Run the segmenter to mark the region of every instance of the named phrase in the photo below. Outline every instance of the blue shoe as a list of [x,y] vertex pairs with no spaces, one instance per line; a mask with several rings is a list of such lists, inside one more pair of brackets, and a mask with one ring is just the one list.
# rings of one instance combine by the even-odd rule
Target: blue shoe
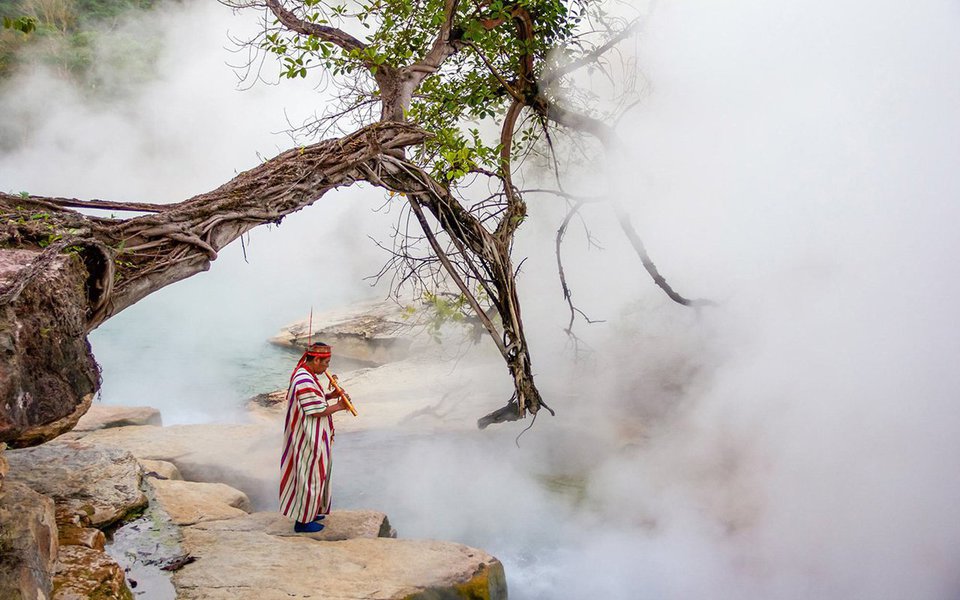
[[322,515],[319,515],[312,521],[317,522],[324,520],[326,516],[325,514],[320,514]]
[[295,521],[294,531],[297,533],[313,533],[321,531],[324,529],[324,525],[320,523],[314,521],[306,523]]

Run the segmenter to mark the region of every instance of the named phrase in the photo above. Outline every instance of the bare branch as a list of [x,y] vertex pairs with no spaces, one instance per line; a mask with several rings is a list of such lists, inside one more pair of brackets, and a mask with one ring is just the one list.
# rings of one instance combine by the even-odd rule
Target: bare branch
[[694,307],[703,306],[715,306],[715,302],[705,299],[688,299],[676,292],[659,272],[657,268],[649,256],[641,239],[630,221],[629,216],[619,203],[614,202],[613,207],[621,228],[630,242],[645,268],[652,278],[656,285],[660,287],[672,300],[682,305]]
[[305,35],[311,35],[336,45],[347,51],[364,49],[368,46],[349,34],[337,28],[318,24],[298,18],[295,14],[283,7],[280,0],[266,0],[266,5],[282,24],[292,31]]
[[68,198],[50,197],[42,197],[30,196],[30,198],[38,200],[43,200],[61,207],[88,208],[101,209],[122,212],[138,212],[159,213],[169,209],[171,205],[162,205],[146,203],[130,202],[115,202],[95,199],[85,200]]
[[505,359],[509,357],[507,349],[502,342],[498,331],[479,304],[475,297],[466,285],[439,244],[428,223],[417,198],[411,195],[410,204],[430,244],[438,258],[452,278],[460,291],[467,300],[486,329],[493,339],[502,355]]
[[643,22],[640,18],[637,18],[621,31],[617,34],[608,39],[605,43],[580,57],[570,62],[547,71],[541,78],[541,84],[545,87],[550,85],[558,79],[564,76],[591,64],[596,64],[599,58],[622,41],[639,30]]

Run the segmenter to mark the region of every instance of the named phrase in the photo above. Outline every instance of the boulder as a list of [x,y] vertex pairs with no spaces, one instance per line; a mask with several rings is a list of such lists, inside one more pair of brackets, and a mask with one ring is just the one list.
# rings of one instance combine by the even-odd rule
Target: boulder
[[103,552],[79,545],[71,545],[60,548],[54,580],[52,600],[133,600],[133,596],[127,585],[123,569],[109,556]]
[[64,525],[58,524],[58,538],[60,547],[75,545],[83,546],[94,550],[103,551],[105,547],[105,536],[103,532],[98,529],[87,527],[82,527],[69,524]]
[[183,480],[182,475],[174,464],[168,461],[147,459],[139,459],[142,468],[145,476],[160,479]]
[[161,413],[155,408],[143,406],[139,407],[113,406],[98,404],[93,404],[79,420],[73,431],[90,431],[107,428],[134,425],[162,425]]
[[285,326],[279,334],[270,340],[274,344],[300,351],[307,345],[308,340],[324,342],[333,346],[337,356],[371,366],[376,366],[409,357],[412,340],[409,336],[410,327],[404,318],[405,309],[392,302],[373,301],[353,304],[351,307],[314,314],[312,320],[313,331],[311,336],[309,318]]
[[89,524],[98,528],[106,527],[147,504],[147,498],[140,489],[141,473],[139,464],[131,454],[121,449],[105,446],[101,447],[73,441],[53,441],[37,447],[8,451],[7,456],[11,466],[10,480],[22,482],[38,492],[51,497],[68,513],[89,515]]
[[53,500],[34,491],[22,483],[8,480],[0,494],[0,598],[12,600],[33,600],[49,598],[52,590],[52,577],[58,550],[57,532]]
[[174,523],[182,526],[207,521],[244,516],[250,511],[250,501],[244,493],[225,484],[217,483],[192,482],[188,481],[151,479],[149,483],[153,487],[156,500]]
[[[10,440],[10,444],[14,447],[20,448],[38,445],[55,438],[71,430],[92,404],[93,392],[79,398],[72,411],[60,418],[34,424],[20,433],[18,437]],[[38,420],[43,417],[34,417]],[[45,402],[43,404],[51,404]]]
[[179,600],[278,600],[292,597],[331,600],[451,599],[498,600],[507,598],[503,568],[498,560],[482,551],[454,543],[425,540],[400,540],[382,537],[349,539],[335,542],[319,541],[303,536],[275,536],[261,530],[245,531],[217,528],[210,524],[184,528],[184,545],[197,560],[185,566],[172,576]]
[[226,520],[199,523],[193,527],[198,530],[248,532],[261,532],[274,536],[306,537],[323,541],[336,541],[359,538],[396,537],[396,531],[392,528],[386,515],[375,511],[344,511],[332,511],[323,522],[326,527],[321,532],[306,534],[293,533],[294,521],[274,512],[259,512]]
[[0,249],[0,285],[4,298],[0,305],[0,442],[6,442],[12,447],[32,446],[51,439],[71,429],[89,406],[93,395],[99,388],[99,371],[86,336],[88,329],[88,311],[91,307],[91,278],[85,256],[89,247],[75,252],[53,254],[30,250]]

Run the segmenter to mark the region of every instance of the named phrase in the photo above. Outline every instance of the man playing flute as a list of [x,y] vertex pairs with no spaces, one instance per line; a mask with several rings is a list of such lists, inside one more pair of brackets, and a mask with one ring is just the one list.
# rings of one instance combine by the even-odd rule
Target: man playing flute
[[331,448],[334,434],[333,413],[348,409],[347,403],[342,397],[342,390],[336,389],[326,394],[318,379],[329,367],[332,348],[323,342],[309,345],[293,372],[286,398],[287,402],[281,463],[280,511],[283,515],[296,521],[294,531],[299,533],[320,531],[325,527],[321,522],[330,511]]

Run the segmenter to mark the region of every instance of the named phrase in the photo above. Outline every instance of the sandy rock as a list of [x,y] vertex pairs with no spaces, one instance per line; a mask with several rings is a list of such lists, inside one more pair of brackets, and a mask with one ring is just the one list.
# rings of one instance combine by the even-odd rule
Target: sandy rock
[[507,597],[503,567],[497,559],[481,551],[454,543],[425,540],[399,540],[388,538],[359,538],[336,542],[323,542],[300,536],[274,536],[262,531],[235,531],[210,528],[209,523],[206,529],[196,526],[184,529],[184,545],[197,560],[174,574],[173,579],[180,600],[267,600],[297,598],[321,598],[325,600],[446,599],[500,600]]
[[404,318],[404,309],[392,302],[373,301],[354,304],[348,308],[314,314],[312,319],[313,331],[310,336],[308,319],[291,324],[283,328],[279,334],[270,340],[274,344],[299,350],[306,346],[307,338],[333,345],[337,356],[373,366],[380,365],[407,357],[411,346],[410,327]]
[[396,531],[392,528],[386,515],[375,511],[334,511],[322,522],[326,525],[323,531],[309,534],[299,534],[293,532],[294,521],[274,512],[260,512],[233,519],[200,523],[193,527],[198,530],[247,532],[261,532],[274,536],[306,537],[323,541],[336,541],[359,538],[396,537]]
[[10,480],[20,481],[35,490],[51,497],[69,512],[89,514],[91,526],[102,528],[147,505],[147,498],[139,488],[141,478],[139,465],[131,453],[112,447],[104,447],[69,441],[54,441],[36,447],[9,451],[7,455],[11,466]]
[[153,488],[156,499],[175,524],[183,526],[201,522],[245,516],[250,510],[250,501],[243,492],[222,483],[213,483],[152,479],[148,481]]
[[105,547],[105,536],[103,532],[95,528],[83,527],[79,527],[72,525],[58,525],[58,537],[60,546],[80,545],[95,550],[103,551]]
[[159,479],[179,480],[183,480],[182,475],[174,464],[170,462],[161,460],[139,459],[142,468],[145,476],[152,477]]
[[57,532],[53,500],[34,491],[22,483],[8,480],[0,494],[0,598],[12,600],[33,600],[50,598],[53,583],[50,574],[53,573],[58,550]]
[[254,506],[271,506],[275,503],[282,428],[282,423],[267,420],[254,424],[218,424],[158,426],[135,426],[105,429],[80,434],[83,441],[99,445],[110,445],[127,450],[139,459],[162,460],[173,463],[186,480],[225,483],[248,494]]
[[161,413],[157,409],[145,406],[139,407],[111,406],[94,403],[80,419],[73,431],[90,431],[107,428],[134,425],[162,425]]
[[79,545],[60,547],[54,582],[52,600],[132,600],[133,596],[128,587],[123,570],[113,559],[103,552]]

